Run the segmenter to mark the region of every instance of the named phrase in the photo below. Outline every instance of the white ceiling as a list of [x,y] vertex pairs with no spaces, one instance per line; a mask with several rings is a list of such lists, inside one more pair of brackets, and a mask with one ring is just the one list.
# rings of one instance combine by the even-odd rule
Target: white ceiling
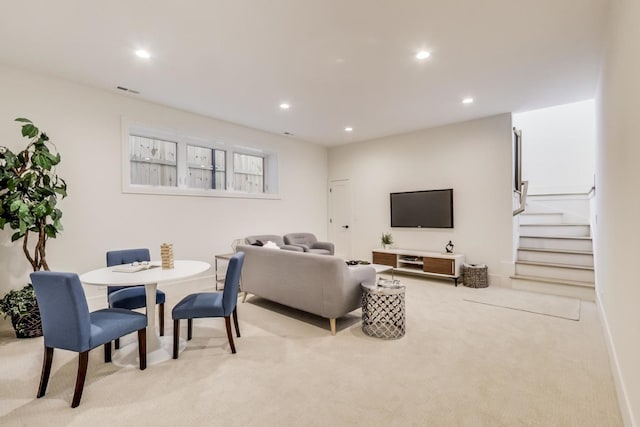
[[[291,132],[298,138],[326,145],[343,144],[506,112],[517,112],[594,98],[602,55],[603,26],[609,0],[182,0],[111,0],[97,3],[84,0],[34,0],[14,2],[4,0],[0,20],[0,64],[36,71],[112,91],[119,85],[141,92],[131,96],[275,133]],[[149,61],[136,57],[133,52],[143,46],[154,55]],[[422,48],[431,51],[430,59],[420,63],[413,55]],[[477,100],[471,106],[460,103],[468,95]],[[285,100],[292,108],[283,112],[278,106]],[[351,134],[342,130],[348,125],[355,129]]]

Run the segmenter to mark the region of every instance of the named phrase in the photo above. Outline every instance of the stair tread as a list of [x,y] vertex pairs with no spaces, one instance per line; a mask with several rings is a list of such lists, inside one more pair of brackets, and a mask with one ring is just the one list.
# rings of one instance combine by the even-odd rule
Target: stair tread
[[566,268],[580,270],[588,270],[593,271],[595,267],[589,266],[571,265],[567,264],[549,263],[544,262],[524,261],[517,260],[515,264],[531,265],[536,266],[549,267]]
[[518,247],[518,250],[537,252],[554,253],[568,254],[583,255],[593,255],[592,251],[571,250],[557,249],[538,248],[526,247]]
[[548,236],[530,235],[526,235],[520,234],[520,236],[518,237],[533,238],[555,239],[562,239],[581,240],[592,240],[592,237],[588,236]]
[[520,227],[527,226],[541,227],[546,226],[551,227],[568,226],[572,227],[577,226],[583,226],[581,227],[587,226],[588,228],[589,224],[587,223],[536,223],[530,224],[532,223],[528,223],[526,224],[520,224]]
[[560,284],[564,285],[577,286],[591,288],[595,288],[595,284],[593,282],[589,282],[572,280],[562,279],[557,279],[537,276],[525,275],[520,275],[516,274],[509,277],[512,279],[518,279],[530,281],[535,281],[553,284]]
[[538,212],[529,212],[525,210],[525,211],[520,214],[523,215],[563,215],[563,213],[559,211],[557,212],[551,212],[547,211],[543,212],[542,211]]

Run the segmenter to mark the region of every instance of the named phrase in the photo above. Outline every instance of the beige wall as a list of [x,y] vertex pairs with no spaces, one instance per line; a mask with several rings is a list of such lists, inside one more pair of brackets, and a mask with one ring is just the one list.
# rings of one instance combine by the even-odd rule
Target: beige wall
[[352,258],[370,259],[372,249],[380,247],[380,234],[390,230],[389,192],[454,188],[454,229],[413,229],[395,228],[391,230],[395,243],[394,247],[442,252],[449,239],[453,241],[456,252],[466,255],[467,262],[488,264],[492,282],[498,284],[511,273],[512,261],[512,203],[511,170],[512,160],[511,115],[505,114],[497,116],[332,148],[329,152],[329,180],[350,179],[353,197]]
[[[326,212],[327,148],[141,101],[129,96],[93,89],[59,80],[0,67],[0,144],[19,149],[23,144],[19,124],[12,121],[17,117],[27,117],[48,134],[63,156],[58,172],[68,183],[69,197],[62,202],[64,232],[48,244],[49,265],[52,269],[82,272],[104,265],[106,250],[131,247],[150,247],[153,257],[159,258],[159,247],[162,242],[173,242],[175,257],[211,261],[214,254],[229,252],[232,240],[249,235],[307,231],[316,232],[321,239],[326,237]],[[125,194],[121,193],[121,122],[123,117],[140,123],[180,131],[190,136],[215,138],[278,152],[280,200],[269,200]],[[30,267],[18,245],[10,244],[10,231],[6,230],[0,233],[0,295],[27,282]]]
[[640,51],[637,44],[640,39],[640,3],[636,0],[618,0],[613,2],[613,11],[609,23],[609,39],[598,98],[599,118],[599,137],[597,142],[596,185],[597,202],[596,209],[597,220],[595,249],[598,297],[611,347],[613,371],[618,383],[619,399],[626,425],[638,425],[640,414],[640,339],[638,333],[640,322],[640,284],[638,278],[637,265],[640,258],[640,197],[638,197],[640,146],[638,127],[640,116]]

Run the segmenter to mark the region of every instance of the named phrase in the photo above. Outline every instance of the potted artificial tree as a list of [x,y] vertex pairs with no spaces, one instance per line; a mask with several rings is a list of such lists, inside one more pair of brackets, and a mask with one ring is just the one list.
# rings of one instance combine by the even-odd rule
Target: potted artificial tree
[[[58,199],[66,197],[67,183],[56,174],[55,167],[60,161],[60,153],[52,153],[48,136],[37,128],[29,119],[19,118],[15,120],[22,123],[22,136],[28,139],[26,147],[16,154],[6,147],[0,147],[0,229],[8,227],[14,231],[11,237],[12,242],[22,239],[22,249],[33,270],[49,270],[46,258],[46,243],[49,238],[55,238],[63,228],[60,220],[63,213],[56,207]],[[32,287],[29,284],[20,290],[12,290],[0,300],[0,310],[5,316],[10,316],[18,338],[42,336],[39,310]]]

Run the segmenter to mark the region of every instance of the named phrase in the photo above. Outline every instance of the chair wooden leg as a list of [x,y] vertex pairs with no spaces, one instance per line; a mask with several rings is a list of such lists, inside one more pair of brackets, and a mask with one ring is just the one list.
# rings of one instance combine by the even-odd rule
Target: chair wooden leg
[[164,336],[164,324],[165,326],[164,317],[164,302],[163,304],[159,304],[158,308],[159,322],[159,334],[160,336]]
[[231,329],[231,320],[229,316],[225,316],[226,329],[229,342],[233,354],[237,353],[235,348]]
[[116,350],[120,348],[120,339],[118,338],[116,339],[115,340],[115,348]]
[[43,360],[43,364],[40,383],[37,395],[37,398],[41,398],[45,394],[48,383],[49,378],[52,364],[54,348],[45,346],[44,351]]
[[246,302],[247,294],[249,294],[245,291],[246,292],[243,292],[242,302],[244,303]]
[[138,330],[138,338],[139,360],[139,364],[140,370],[146,370],[147,360],[146,337],[146,328],[141,328],[143,329]]
[[238,337],[242,336],[240,334],[238,321],[237,314],[237,306],[233,311],[233,316],[234,324],[237,336]]
[[86,375],[88,363],[88,359],[89,351],[86,351],[79,353],[79,359],[77,375],[75,390],[73,398],[71,407],[74,408],[79,406],[83,391]]
[[336,319],[334,318],[330,318],[330,325],[331,333],[334,337],[336,334]]
[[104,344],[104,359],[105,363],[110,363],[112,360],[112,349],[111,342],[109,342]]
[[178,359],[179,355],[179,340],[180,324],[180,320],[178,319],[174,319],[173,334],[173,359]]
[[188,330],[187,339],[188,341],[192,339],[193,329],[193,319],[191,318],[189,319],[188,320]]

